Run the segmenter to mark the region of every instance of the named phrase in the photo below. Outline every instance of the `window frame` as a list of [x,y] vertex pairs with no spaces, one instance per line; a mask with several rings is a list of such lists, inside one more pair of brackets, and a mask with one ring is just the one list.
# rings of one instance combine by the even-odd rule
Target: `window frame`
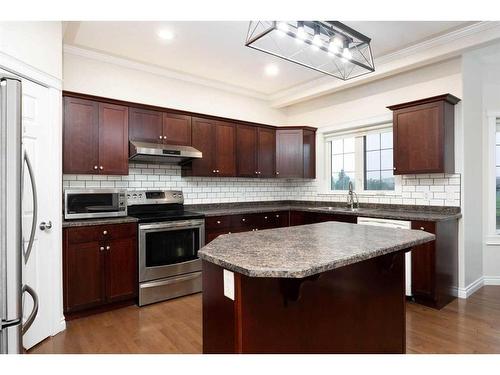
[[486,212],[487,218],[486,222],[487,226],[485,236],[486,234],[486,245],[500,245],[500,229],[496,229],[496,145],[496,135],[498,123],[500,124],[500,111],[487,111],[487,131],[483,138],[487,145],[484,149],[487,171],[484,175],[485,184],[487,188],[487,208]]
[[332,173],[331,168],[332,158],[331,141],[351,137],[355,137],[355,187],[354,191],[360,196],[378,196],[399,197],[402,193],[402,178],[398,175],[394,175],[395,181],[394,190],[364,190],[365,184],[365,152],[364,138],[367,134],[380,133],[384,132],[384,130],[393,131],[393,126],[392,121],[387,120],[379,123],[366,126],[362,126],[342,131],[330,132],[324,134],[325,172],[322,194],[329,195],[344,195],[349,191],[345,190],[331,190]]

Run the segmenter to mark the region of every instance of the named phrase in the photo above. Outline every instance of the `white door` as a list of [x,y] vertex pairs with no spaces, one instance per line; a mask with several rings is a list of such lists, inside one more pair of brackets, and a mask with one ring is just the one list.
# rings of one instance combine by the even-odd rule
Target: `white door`
[[[50,89],[27,80],[22,81],[22,134],[23,148],[29,157],[34,171],[38,201],[38,217],[35,226],[35,239],[31,254],[23,271],[23,283],[32,287],[38,295],[39,303],[38,315],[32,325],[23,337],[23,345],[27,349],[59,331],[57,324],[61,317],[61,278],[60,273],[61,233],[60,229],[61,205],[60,180],[58,164],[60,164],[59,128],[53,126],[53,116],[51,103],[53,94]],[[32,197],[33,193],[28,173],[25,167],[24,180],[23,207],[23,234],[26,245],[32,226],[33,210]],[[33,303],[31,298],[26,292],[23,297],[23,313],[25,321],[32,310]],[[52,229],[40,230],[40,222],[52,222]]]

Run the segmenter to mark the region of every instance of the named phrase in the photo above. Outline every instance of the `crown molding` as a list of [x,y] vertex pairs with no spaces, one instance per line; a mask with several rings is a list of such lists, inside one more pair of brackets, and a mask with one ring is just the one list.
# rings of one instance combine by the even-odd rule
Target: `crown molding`
[[120,57],[72,45],[64,44],[63,49],[64,53],[82,57],[102,62],[157,75],[169,78],[196,84],[232,93],[267,101],[269,97],[268,95],[255,91],[242,88],[237,86],[214,80],[207,79],[184,73],[177,72],[172,70]]
[[0,69],[2,69],[18,76],[36,83],[45,87],[49,87],[58,90],[62,90],[62,80],[45,72],[10,55],[0,51]]
[[500,21],[486,21],[471,24],[464,27],[422,42],[375,59],[376,71],[372,73],[347,81],[337,80],[333,81],[326,76],[273,94],[269,97],[272,107],[281,108],[360,85],[404,72],[459,56],[465,51],[500,39]]

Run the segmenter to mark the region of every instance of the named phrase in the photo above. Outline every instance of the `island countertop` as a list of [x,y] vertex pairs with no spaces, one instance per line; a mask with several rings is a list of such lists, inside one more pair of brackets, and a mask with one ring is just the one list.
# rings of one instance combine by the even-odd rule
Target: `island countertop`
[[201,259],[218,265],[226,269],[252,277],[291,278],[302,278],[359,262],[379,256],[413,247],[434,240],[435,236],[425,231],[388,228],[336,222],[324,222],[315,224],[264,230],[256,232],[249,232],[221,235],[200,250],[198,254]]

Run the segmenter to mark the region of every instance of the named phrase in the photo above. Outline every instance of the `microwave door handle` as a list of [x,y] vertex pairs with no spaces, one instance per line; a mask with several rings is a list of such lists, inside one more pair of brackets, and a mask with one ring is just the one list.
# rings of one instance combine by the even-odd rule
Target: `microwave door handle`
[[24,150],[24,161],[26,164],[30,179],[32,188],[33,213],[31,231],[27,247],[25,249],[24,241],[23,237],[23,251],[25,265],[27,263],[31,253],[34,242],[34,237],[35,237],[37,217],[38,213],[37,198],[37,191],[34,173],[28,154]]
[[34,290],[28,285],[24,285],[22,289],[22,293],[26,292],[32,297],[33,301],[33,307],[32,311],[26,321],[22,324],[22,328],[21,331],[23,336],[26,333],[33,323],[37,315],[39,306],[39,301],[38,296]]

